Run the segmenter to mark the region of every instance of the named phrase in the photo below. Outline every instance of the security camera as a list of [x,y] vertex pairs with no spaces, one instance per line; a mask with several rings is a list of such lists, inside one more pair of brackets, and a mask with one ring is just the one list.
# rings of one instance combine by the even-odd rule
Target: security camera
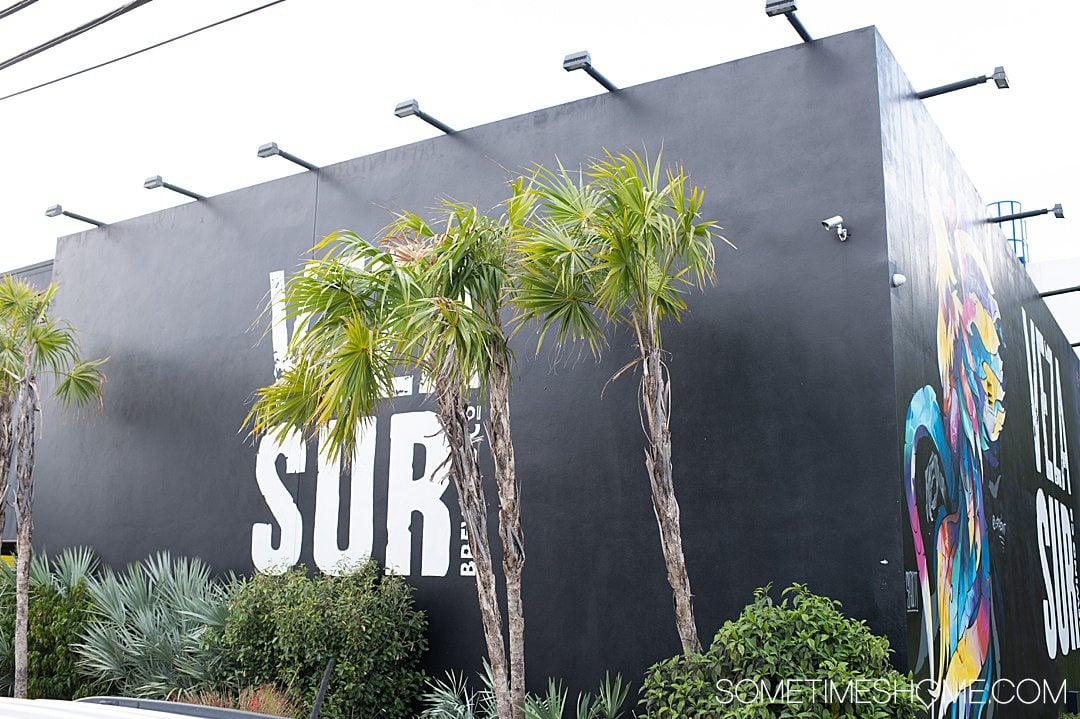
[[843,227],[843,216],[837,215],[821,221],[822,226],[829,231],[836,231],[838,237],[841,242],[848,240],[848,230]]

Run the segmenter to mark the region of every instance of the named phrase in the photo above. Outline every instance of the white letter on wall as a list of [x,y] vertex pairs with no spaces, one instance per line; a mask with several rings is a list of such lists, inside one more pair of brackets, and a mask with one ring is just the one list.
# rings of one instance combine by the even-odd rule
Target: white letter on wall
[[[444,462],[450,451],[435,414],[428,411],[395,414],[391,418],[391,430],[387,522],[388,540],[386,552],[387,570],[407,576],[411,573],[412,534],[410,527],[413,512],[420,512],[424,519],[421,574],[425,576],[446,576],[450,558],[451,524],[449,510],[441,498],[448,485],[449,469]],[[414,468],[415,444],[425,448],[424,468]]]
[[342,456],[335,461],[330,460],[322,449],[326,444],[326,436],[334,428],[335,419],[320,433],[320,446],[316,498],[313,552],[316,565],[325,573],[334,574],[340,567],[357,564],[371,556],[373,540],[374,465],[376,434],[375,418],[366,418],[359,423],[357,441],[351,461],[349,523],[348,543],[345,549],[339,549],[338,540]]
[[279,443],[271,433],[260,438],[256,461],[256,480],[271,513],[281,529],[279,546],[274,549],[272,541],[272,525],[268,523],[255,523],[252,528],[252,561],[257,571],[281,572],[299,562],[301,546],[303,522],[301,514],[293,498],[278,476],[276,465],[278,456],[285,455],[285,473],[298,475],[306,470],[306,448],[300,434],[293,430]]

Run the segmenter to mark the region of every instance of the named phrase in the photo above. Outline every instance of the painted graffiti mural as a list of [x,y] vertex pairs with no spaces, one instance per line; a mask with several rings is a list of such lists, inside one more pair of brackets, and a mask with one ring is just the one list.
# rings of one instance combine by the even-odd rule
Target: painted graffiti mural
[[939,205],[931,208],[937,264],[936,283],[938,300],[936,348],[941,393],[929,384],[916,391],[908,407],[904,439],[904,470],[908,519],[914,545],[922,612],[922,641],[912,667],[917,672],[928,670],[937,716],[985,717],[989,694],[981,690],[995,679],[998,659],[995,613],[995,591],[984,492],[995,491],[1001,480],[998,441],[1006,421],[1005,378],[1002,356],[1001,317],[989,274],[978,248],[968,233],[949,227]]

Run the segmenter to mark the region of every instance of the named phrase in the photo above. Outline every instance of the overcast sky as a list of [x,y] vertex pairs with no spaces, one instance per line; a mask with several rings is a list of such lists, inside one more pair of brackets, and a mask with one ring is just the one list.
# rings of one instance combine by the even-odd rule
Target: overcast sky
[[[585,1],[507,2],[362,2],[358,0],[290,0],[260,12],[111,66],[0,103],[0,271],[52,258],[57,237],[86,227],[68,218],[45,218],[44,211],[51,203],[110,223],[186,201],[167,190],[144,190],[142,180],[153,175],[210,196],[300,170],[279,158],[257,159],[256,146],[270,140],[316,164],[329,164],[419,140],[437,132],[415,118],[396,119],[393,105],[408,97],[455,128],[466,128],[602,92],[584,73],[562,71],[563,55],[588,48],[596,67],[618,85],[632,85],[794,44],[799,39],[785,20],[765,17],[763,0],[717,0],[694,2]],[[1018,199],[1030,210],[1063,202],[1067,220],[1040,218],[1028,223],[1034,262],[1080,256],[1079,136],[1076,98],[1080,60],[1080,10],[1074,2],[981,0],[800,0],[799,17],[815,37],[876,24],[916,87],[929,87],[1006,68],[1013,87],[999,92],[990,84],[926,101],[985,200]],[[267,0],[157,0],[45,53],[0,71],[0,96],[111,58],[262,4]],[[127,0],[42,0],[0,21],[0,61],[124,4]],[[0,0],[0,11],[15,1]]]

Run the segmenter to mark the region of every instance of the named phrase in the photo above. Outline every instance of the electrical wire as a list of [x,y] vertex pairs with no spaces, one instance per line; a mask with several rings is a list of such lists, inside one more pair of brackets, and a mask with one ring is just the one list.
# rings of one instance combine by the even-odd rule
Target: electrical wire
[[25,60],[53,47],[57,46],[86,32],[151,2],[153,0],[133,0],[133,1],[104,15],[89,21],[59,36],[6,60],[0,62],[0,71]]
[[95,65],[83,69],[0,97],[0,101],[7,100],[63,81],[144,53],[198,33],[260,11],[281,3],[286,0],[274,0],[265,4],[210,24],[195,29],[143,48]]
[[22,0],[4,9],[0,10],[0,20],[19,11],[37,2],[37,0]]

